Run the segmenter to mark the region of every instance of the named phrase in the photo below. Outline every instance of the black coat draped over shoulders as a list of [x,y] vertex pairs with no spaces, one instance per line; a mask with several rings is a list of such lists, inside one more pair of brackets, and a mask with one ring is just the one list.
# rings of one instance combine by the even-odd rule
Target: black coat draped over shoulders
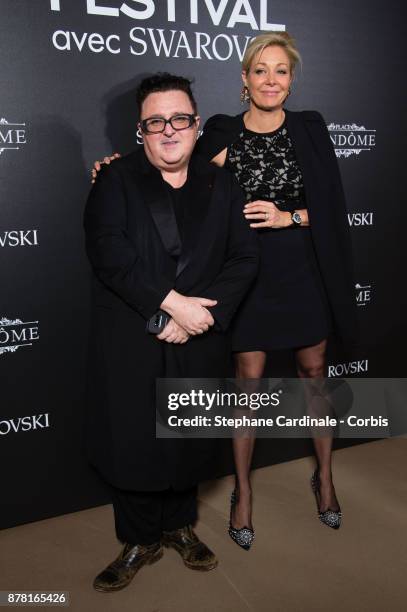
[[[287,127],[303,177],[305,194],[313,243],[317,261],[328,299],[337,339],[349,346],[354,344],[357,332],[355,290],[351,239],[344,193],[336,156],[325,122],[321,114],[316,111],[304,111],[296,112],[285,110]],[[219,153],[233,144],[238,138],[244,128],[243,113],[235,116],[217,114],[208,119],[204,126],[203,133],[198,140],[196,150],[207,159],[212,159]]]

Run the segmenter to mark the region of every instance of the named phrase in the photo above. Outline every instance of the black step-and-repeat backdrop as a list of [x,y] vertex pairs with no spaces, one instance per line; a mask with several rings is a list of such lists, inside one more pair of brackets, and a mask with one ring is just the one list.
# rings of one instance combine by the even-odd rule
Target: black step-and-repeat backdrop
[[[356,352],[344,359],[331,347],[329,358],[329,376],[404,376],[401,305],[405,299],[405,227],[401,214],[405,205],[405,132],[403,3],[399,1],[352,0],[77,0],[2,0],[0,7],[0,203],[0,250],[1,272],[0,322],[0,444],[2,485],[0,528],[97,505],[107,500],[105,490],[82,456],[82,434],[86,349],[89,320],[89,267],[84,254],[82,211],[90,185],[89,172],[94,160],[115,150],[125,153],[137,146],[134,86],[143,74],[163,70],[195,78],[194,88],[203,120],[217,112],[240,113],[240,62],[248,40],[265,30],[286,30],[296,37],[303,59],[303,68],[298,72],[288,107],[293,110],[316,109],[324,114],[339,159],[348,201],[348,218],[353,238],[356,275],[355,298],[360,316],[361,338]],[[309,452],[308,442],[265,440],[257,446],[256,465],[279,461]],[[292,363],[285,355],[271,355],[274,375],[291,373]],[[231,467],[229,446],[225,452],[225,473]]]

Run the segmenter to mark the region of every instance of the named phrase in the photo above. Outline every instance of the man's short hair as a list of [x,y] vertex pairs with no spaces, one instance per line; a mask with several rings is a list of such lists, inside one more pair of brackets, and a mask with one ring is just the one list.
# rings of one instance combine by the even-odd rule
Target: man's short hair
[[197,104],[192,92],[191,87],[192,81],[184,77],[174,75],[164,72],[160,72],[143,79],[138,86],[136,92],[136,97],[139,115],[141,115],[142,104],[149,94],[159,92],[164,92],[174,90],[182,91],[187,94],[193,108],[194,115],[198,113]]

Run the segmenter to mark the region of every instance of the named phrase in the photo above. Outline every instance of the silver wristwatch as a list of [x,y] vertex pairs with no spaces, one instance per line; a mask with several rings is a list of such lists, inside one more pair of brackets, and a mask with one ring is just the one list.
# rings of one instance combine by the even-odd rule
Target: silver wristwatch
[[295,211],[291,214],[291,218],[293,225],[294,226],[300,226],[302,221],[301,215],[297,212]]

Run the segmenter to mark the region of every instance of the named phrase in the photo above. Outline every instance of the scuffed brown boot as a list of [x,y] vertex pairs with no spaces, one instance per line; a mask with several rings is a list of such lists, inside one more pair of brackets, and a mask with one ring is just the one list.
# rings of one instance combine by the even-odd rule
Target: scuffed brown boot
[[118,557],[104,570],[95,578],[93,585],[96,590],[104,592],[110,592],[119,590],[127,586],[142,566],[152,564],[159,560],[163,555],[163,549],[161,543],[156,543],[148,546],[126,544]]
[[180,553],[185,565],[191,569],[203,571],[209,571],[215,568],[218,564],[218,560],[212,551],[200,540],[189,525],[180,529],[168,532],[164,531],[162,538],[162,543],[167,547],[173,548]]

